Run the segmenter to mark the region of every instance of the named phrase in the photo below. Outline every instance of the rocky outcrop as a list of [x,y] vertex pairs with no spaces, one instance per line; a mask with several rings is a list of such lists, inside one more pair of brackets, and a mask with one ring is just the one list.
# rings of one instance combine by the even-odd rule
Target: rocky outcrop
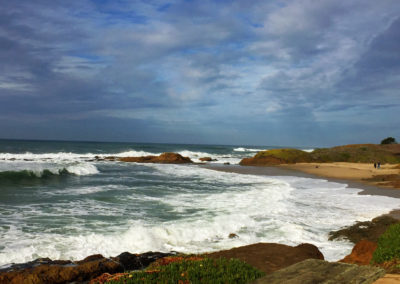
[[325,259],[317,247],[311,244],[302,244],[295,247],[280,244],[270,243],[258,243],[228,250],[211,253],[206,255],[211,258],[217,258],[221,257],[228,258],[237,258],[257,268],[266,273],[270,273],[306,259],[312,258],[317,259]]
[[241,160],[240,165],[247,166],[264,166],[284,164],[302,163],[307,162],[311,162],[312,160],[310,154],[304,151],[299,150],[295,149],[271,149],[273,150],[262,151],[257,153],[254,157],[250,158],[245,158]]
[[385,270],[377,267],[367,266],[360,266],[352,264],[338,263],[332,263],[320,260],[312,259],[308,259],[280,270],[256,280],[253,284],[279,284],[283,283],[292,284],[311,284],[315,283],[336,284],[367,284],[372,283],[381,277],[385,274]]
[[18,284],[23,283],[35,284],[44,283],[64,283],[88,281],[104,273],[115,273],[122,272],[126,270],[143,269],[156,260],[172,254],[152,252],[141,254],[132,254],[125,252],[116,257],[106,258],[99,254],[90,256],[80,261],[67,261],[59,260],[53,261],[47,258],[37,260],[23,264],[16,264],[6,269],[0,270],[0,283]]
[[358,222],[353,225],[344,228],[337,231],[330,232],[329,240],[341,239],[342,238],[347,239],[353,243],[357,243],[362,240],[368,240],[372,242],[377,242],[379,237],[387,230],[390,225],[398,223],[400,221],[386,215],[385,215],[374,218],[370,221],[362,222]]
[[356,244],[353,249],[351,253],[352,254],[347,255],[344,259],[340,260],[340,262],[347,263],[362,265],[366,265],[370,264],[371,260],[372,260],[373,254],[377,247],[377,243],[366,240],[362,240]]
[[198,159],[203,162],[217,161],[217,159],[213,159],[210,157],[203,157]]
[[120,157],[122,158],[108,157],[105,159],[110,160],[116,160],[124,162],[128,162],[147,163],[151,163],[172,164],[176,164],[193,163],[189,157],[184,157],[179,154],[175,153],[164,153],[158,156],[153,156],[131,157]]

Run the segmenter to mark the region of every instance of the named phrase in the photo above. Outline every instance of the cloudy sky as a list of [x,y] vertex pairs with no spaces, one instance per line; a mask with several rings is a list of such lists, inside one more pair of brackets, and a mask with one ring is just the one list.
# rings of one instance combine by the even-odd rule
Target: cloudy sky
[[166,1],[80,0],[63,1],[59,0],[0,0],[0,138],[157,142],[266,145],[321,146],[368,142],[376,143],[388,136],[400,137],[400,2],[396,0],[352,0],[241,1],[177,0]]

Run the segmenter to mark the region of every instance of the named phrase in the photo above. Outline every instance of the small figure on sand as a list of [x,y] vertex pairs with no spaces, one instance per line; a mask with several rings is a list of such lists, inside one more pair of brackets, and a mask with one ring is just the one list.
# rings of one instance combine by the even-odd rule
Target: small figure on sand
[[374,163],[374,167],[376,170],[377,166],[377,163],[375,161]]
[[380,169],[381,163],[379,161],[377,164],[377,168]]

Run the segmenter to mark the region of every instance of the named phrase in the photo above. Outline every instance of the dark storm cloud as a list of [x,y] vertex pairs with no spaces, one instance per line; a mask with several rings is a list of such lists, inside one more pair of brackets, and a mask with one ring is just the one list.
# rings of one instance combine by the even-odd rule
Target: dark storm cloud
[[[399,56],[400,6],[397,1],[292,1],[84,1],[0,1],[0,107],[3,131],[13,129],[8,136],[28,138],[33,135],[52,138],[84,138],[82,128],[98,129],[98,123],[104,126],[97,137],[95,130],[90,136],[92,140],[132,139],[173,142],[168,135],[172,134],[181,142],[196,140],[203,142],[262,144],[293,144],[344,143],[352,140],[352,134],[364,137],[363,130],[382,135],[393,125],[392,119],[399,110]],[[64,125],[63,135],[49,127],[34,124]],[[139,132],[144,134],[140,135],[115,136],[118,131]],[[372,114],[374,118],[366,126],[365,119]]]

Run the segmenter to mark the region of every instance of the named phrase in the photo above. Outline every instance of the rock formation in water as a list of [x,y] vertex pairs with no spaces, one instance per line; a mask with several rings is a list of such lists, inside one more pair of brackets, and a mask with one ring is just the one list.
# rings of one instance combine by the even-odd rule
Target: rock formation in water
[[176,164],[193,163],[189,157],[183,157],[182,155],[175,153],[164,153],[158,156],[154,156],[150,155],[151,156],[133,157],[107,157],[104,159],[109,160],[116,160],[124,162],[150,163],[172,164]]

